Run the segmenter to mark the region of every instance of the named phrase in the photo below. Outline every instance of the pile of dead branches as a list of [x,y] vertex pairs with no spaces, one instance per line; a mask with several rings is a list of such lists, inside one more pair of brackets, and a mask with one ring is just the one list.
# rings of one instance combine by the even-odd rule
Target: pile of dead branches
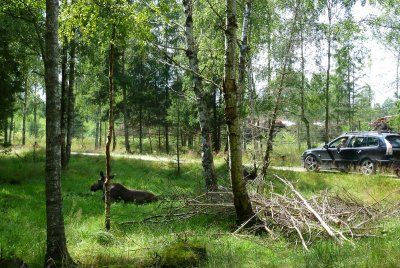
[[[382,233],[383,227],[379,225],[384,222],[385,218],[400,214],[399,205],[388,201],[390,195],[400,192],[397,190],[380,200],[376,200],[371,204],[366,204],[344,189],[339,193],[333,194],[326,191],[307,199],[287,180],[275,175],[276,182],[284,185],[284,190],[276,191],[272,182],[267,196],[255,193],[257,179],[254,185],[248,185],[253,209],[255,213],[253,217],[239,227],[233,234],[235,235],[244,230],[251,231],[247,227],[247,223],[256,219],[257,224],[252,227],[256,230],[265,229],[273,239],[283,235],[302,245],[307,251],[309,245],[318,238],[330,237],[339,243],[347,242],[352,243],[351,238],[362,237],[378,236]],[[162,201],[156,209],[157,213],[137,221],[127,221],[120,224],[159,223],[182,221],[201,215],[211,215],[219,217],[223,215],[233,216],[235,212],[232,191],[227,188],[222,188],[215,192],[210,192],[193,197],[182,194],[175,198]]]
[[296,236],[306,250],[315,238],[324,237],[328,236],[340,243],[347,241],[351,242],[348,238],[374,236],[379,235],[380,226],[378,224],[386,217],[392,216],[400,211],[398,209],[398,204],[386,204],[386,198],[367,205],[357,199],[349,193],[345,191],[339,195],[326,192],[317,196],[307,199],[288,181],[278,176],[274,177],[286,186],[287,191],[281,194],[271,190],[269,196],[262,196],[254,193],[251,198],[255,215],[261,223],[261,225],[272,237],[276,237],[278,233],[288,236]]

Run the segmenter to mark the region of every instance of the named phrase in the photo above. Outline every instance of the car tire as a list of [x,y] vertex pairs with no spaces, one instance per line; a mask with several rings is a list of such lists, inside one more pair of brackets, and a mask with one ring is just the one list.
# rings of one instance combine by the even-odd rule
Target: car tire
[[372,175],[376,173],[376,166],[374,162],[370,159],[365,159],[361,161],[360,166],[360,171],[365,175]]
[[309,171],[315,172],[319,171],[319,164],[315,156],[311,155],[309,155],[305,158],[304,162],[304,166],[308,172]]

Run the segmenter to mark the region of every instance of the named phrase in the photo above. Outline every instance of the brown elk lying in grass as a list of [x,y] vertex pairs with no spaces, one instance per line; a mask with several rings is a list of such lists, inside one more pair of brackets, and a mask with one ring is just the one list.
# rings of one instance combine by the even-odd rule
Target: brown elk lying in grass
[[[147,203],[159,200],[157,196],[150,192],[138,190],[132,190],[127,188],[121,184],[117,183],[110,183],[110,197],[112,202],[117,201],[131,202],[139,204]],[[105,177],[103,172],[101,170],[100,175],[100,179],[90,187],[91,191],[102,190],[103,194],[103,201],[104,199],[104,185]],[[113,174],[110,179],[111,179],[115,176]]]

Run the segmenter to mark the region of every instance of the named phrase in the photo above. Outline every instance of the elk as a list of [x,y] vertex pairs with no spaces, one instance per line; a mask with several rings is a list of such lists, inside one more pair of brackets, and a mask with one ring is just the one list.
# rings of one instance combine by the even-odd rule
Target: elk
[[[150,202],[157,201],[159,198],[152,193],[147,191],[135,190],[129,189],[119,183],[110,183],[110,197],[112,202],[117,201],[123,201],[127,203],[131,202],[139,204],[149,203]],[[91,191],[102,190],[103,194],[103,201],[105,194],[104,184],[105,178],[104,174],[101,170],[100,175],[100,179],[90,187]],[[113,179],[115,175],[111,175],[109,179]]]

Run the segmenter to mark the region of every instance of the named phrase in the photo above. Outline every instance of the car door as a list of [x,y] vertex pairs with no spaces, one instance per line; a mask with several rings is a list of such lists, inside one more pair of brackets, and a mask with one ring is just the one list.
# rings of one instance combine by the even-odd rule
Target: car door
[[360,148],[357,152],[359,160],[364,160],[362,159],[368,158],[374,161],[381,159],[383,154],[385,153],[385,149],[379,147],[380,143],[379,142],[379,138],[374,136],[368,136],[367,139],[367,143],[364,147]]
[[342,152],[346,152],[348,148],[348,144],[349,138],[348,136],[343,136],[335,140],[330,143],[327,149],[329,157],[332,162],[339,163],[343,162],[343,156]]
[[349,149],[345,152],[343,152],[343,154],[346,160],[347,161],[352,164],[357,164],[363,155],[363,154],[368,152],[368,137],[366,136],[355,136],[350,139],[349,145]]

